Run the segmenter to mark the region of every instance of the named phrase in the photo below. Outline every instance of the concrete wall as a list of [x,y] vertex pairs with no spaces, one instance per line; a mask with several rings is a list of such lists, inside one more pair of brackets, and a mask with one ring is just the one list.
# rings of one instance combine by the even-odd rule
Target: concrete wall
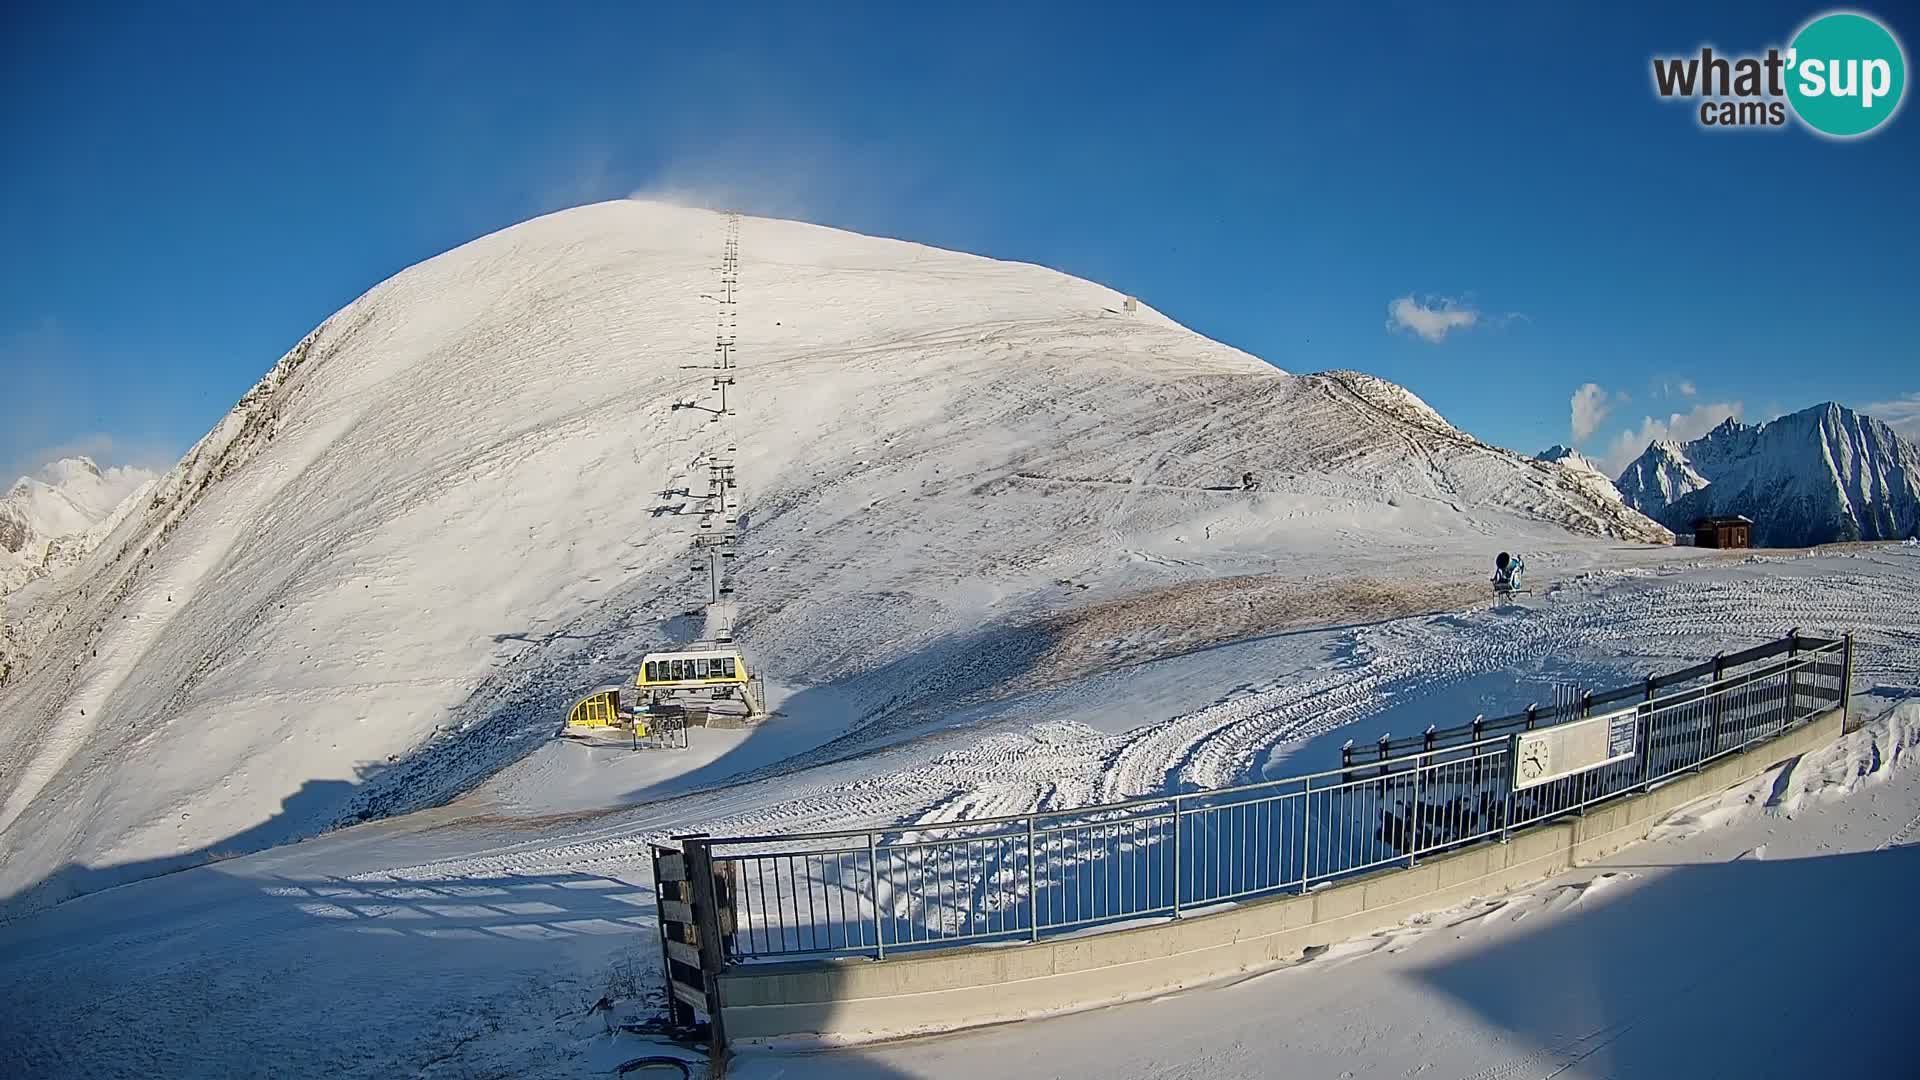
[[1843,710],[1834,710],[1777,739],[1636,796],[1627,797],[1576,817],[1518,832],[1506,843],[1488,843],[1422,860],[1415,869],[1386,869],[1303,894],[1252,901],[1228,910],[1129,929],[995,947],[958,948],[876,959],[838,958],[729,968],[719,981],[726,1028],[732,1040],[818,1034],[858,1038],[944,1031],[1137,999],[1294,961],[1310,946],[1326,945],[1400,925],[1410,916],[1525,886],[1639,841],[1671,810],[1761,774],[1773,765],[1836,739],[1843,732]]

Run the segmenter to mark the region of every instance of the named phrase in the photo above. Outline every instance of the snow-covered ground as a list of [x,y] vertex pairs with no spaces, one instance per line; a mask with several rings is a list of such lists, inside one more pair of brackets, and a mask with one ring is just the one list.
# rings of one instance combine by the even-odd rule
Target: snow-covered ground
[[[77,569],[5,619],[17,662],[0,692],[0,902],[16,908],[446,800],[545,745],[577,692],[629,677],[645,651],[697,635],[704,588],[687,561],[708,462],[735,442],[744,532],[736,571],[741,637],[758,669],[789,690],[777,724],[688,756],[705,781],[811,747],[828,756],[906,735],[907,717],[945,717],[956,698],[1299,624],[1329,583],[1473,582],[1502,545],[1539,553],[1541,567],[1606,564],[1612,542],[1665,540],[1666,531],[1555,467],[1478,443],[1401,388],[1353,371],[1298,376],[1196,334],[1112,289],[1053,271],[789,222],[747,218],[740,223],[734,412],[715,424],[711,388],[725,215],[627,200],[564,211],[479,239],[386,280],[297,343]],[[578,808],[660,793],[667,772],[539,760],[517,775],[509,807]],[[1126,603],[1162,595],[1194,621],[1159,635]],[[1269,604],[1248,608],[1218,578],[1259,574]],[[1198,585],[1206,604],[1166,591]]]
[[[1307,1075],[1391,1075],[1434,1064],[1449,1076],[1543,1074],[1590,1050],[1566,1075],[1675,1075],[1655,1053],[1676,1039],[1673,1016],[1698,1017],[1708,1032],[1671,1053],[1705,1053],[1736,1020],[1756,1046],[1786,1055],[1834,1050],[1821,1025],[1874,1021],[1899,1001],[1870,982],[1913,958],[1899,905],[1917,883],[1904,853],[1852,855],[1913,832],[1920,796],[1905,748],[1920,720],[1920,704],[1902,701],[1920,681],[1920,549],[1881,545],[1808,556],[1722,558],[1669,550],[1670,565],[1584,570],[1506,610],[1468,605],[1437,614],[1270,635],[974,702],[952,723],[763,764],[749,749],[778,726],[745,737],[747,776],[611,813],[535,814],[532,773],[510,774],[458,803],[100,892],[0,925],[0,1059],[25,1062],[25,1074],[588,1076],[649,1051],[640,1036],[610,1036],[588,1006],[610,995],[616,1021],[645,1016],[657,1000],[657,944],[645,841],[678,831],[826,827],[1087,801],[1134,788],[1328,764],[1339,741],[1509,709],[1562,680],[1602,685],[1802,628],[1859,634],[1857,684],[1880,721],[1846,747],[1756,787],[1760,800],[1693,808],[1673,831],[1720,825],[1691,839],[1676,835],[1492,908],[1463,911],[1233,987],[994,1031],[847,1053],[742,1059],[755,1076],[950,1075],[964,1067],[1016,1075],[1267,1076],[1284,1057]],[[1655,969],[1672,976],[1652,990],[1627,980]],[[1764,843],[1764,857],[1721,863]]]

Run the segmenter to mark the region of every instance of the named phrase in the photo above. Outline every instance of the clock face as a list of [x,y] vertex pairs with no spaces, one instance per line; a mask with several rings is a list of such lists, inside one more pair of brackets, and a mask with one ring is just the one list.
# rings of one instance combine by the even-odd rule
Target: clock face
[[1549,770],[1549,753],[1544,740],[1536,740],[1523,745],[1520,752],[1518,764],[1520,778],[1527,780],[1538,779]]

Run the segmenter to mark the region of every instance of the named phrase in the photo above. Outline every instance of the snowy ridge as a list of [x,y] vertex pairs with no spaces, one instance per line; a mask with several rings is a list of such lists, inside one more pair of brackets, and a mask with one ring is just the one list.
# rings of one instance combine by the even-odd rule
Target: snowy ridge
[[[1591,473],[1597,477],[1607,477],[1588,455],[1582,454],[1570,446],[1554,445],[1533,456],[1542,461],[1549,461],[1578,473]],[[1613,480],[1607,478],[1607,486],[1613,486]]]
[[1624,498],[1612,480],[1605,475],[1597,464],[1575,449],[1557,444],[1535,456],[1537,460],[1553,463],[1566,470],[1572,480],[1611,502],[1624,503]]
[[1663,509],[1668,505],[1706,486],[1708,482],[1687,459],[1682,445],[1671,440],[1657,440],[1622,473],[1615,487],[1629,503],[1637,508],[1652,507]]
[[1457,438],[1471,438],[1448,422],[1435,410],[1410,390],[1370,374],[1342,369],[1323,373],[1325,377],[1337,381],[1356,396],[1364,400],[1376,409],[1412,425],[1423,427],[1440,435]]
[[1801,546],[1838,541],[1904,539],[1920,533],[1920,450],[1881,421],[1829,402],[1752,427],[1729,418],[1706,435],[1687,443],[1656,442],[1621,474],[1618,487],[1631,505],[1678,531],[1690,530],[1693,519],[1704,516],[1742,514],[1754,520],[1753,543],[1764,546]]
[[[685,489],[705,471],[707,413],[675,405],[701,398],[714,339],[710,285],[726,219],[705,211],[622,201],[564,211],[479,239],[384,281],[309,334],[122,522],[86,565],[9,622],[24,673],[0,688],[0,898],[73,866],[98,868],[47,887],[49,898],[450,798],[549,740],[560,708],[579,688],[625,678],[644,651],[698,633],[687,617],[699,598],[684,559],[696,515]],[[1575,534],[1663,543],[1667,531],[1544,465],[1472,440],[1402,389],[1354,372],[1297,377],[1192,332],[1107,288],[1049,270],[788,222],[746,218],[741,226],[738,429],[746,542],[738,566],[741,639],[805,717],[812,688],[858,683],[842,727],[953,684],[1018,680],[1025,628],[1084,601],[1314,558],[1338,567],[1509,544],[1575,544]],[[1261,478],[1258,493],[1237,489],[1244,470]]]
[[1604,474],[1597,464],[1576,449],[1557,444],[1536,455],[1536,459],[1559,464],[1571,469],[1591,473]]

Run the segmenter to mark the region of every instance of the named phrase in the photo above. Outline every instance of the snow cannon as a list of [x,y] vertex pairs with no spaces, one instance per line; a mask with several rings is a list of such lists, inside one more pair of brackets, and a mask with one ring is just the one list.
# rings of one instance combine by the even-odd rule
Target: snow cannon
[[1495,560],[1495,570],[1492,580],[1493,589],[1497,596],[1503,596],[1522,591],[1522,577],[1524,570],[1524,561],[1518,556],[1503,551],[1498,554]]

